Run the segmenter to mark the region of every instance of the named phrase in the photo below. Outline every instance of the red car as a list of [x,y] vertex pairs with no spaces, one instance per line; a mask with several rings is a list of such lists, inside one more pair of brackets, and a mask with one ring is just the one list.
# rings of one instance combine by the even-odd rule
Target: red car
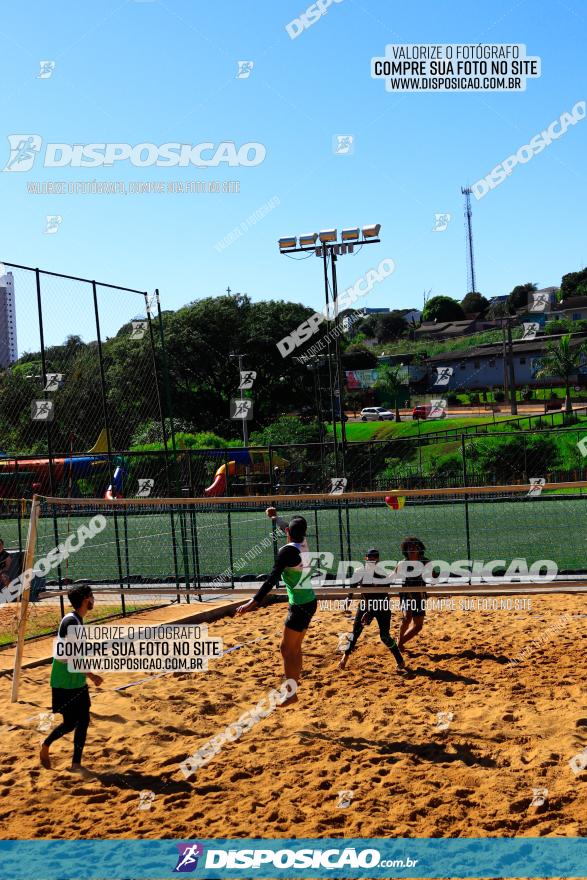
[[[418,405],[413,408],[412,413],[412,417],[414,420],[421,419],[428,419],[433,408],[431,405]],[[441,415],[436,415],[432,418],[446,418],[446,413],[443,411]]]

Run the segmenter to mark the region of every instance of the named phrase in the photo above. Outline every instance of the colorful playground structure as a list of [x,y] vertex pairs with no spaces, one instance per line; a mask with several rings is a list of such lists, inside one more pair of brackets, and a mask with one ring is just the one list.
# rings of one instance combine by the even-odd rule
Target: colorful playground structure
[[[14,498],[36,493],[44,495],[50,494],[51,486],[50,458],[19,459],[7,457],[0,458],[0,498]],[[54,484],[64,483],[68,486],[73,497],[81,494],[77,487],[77,481],[98,473],[108,480],[108,444],[106,430],[103,429],[93,447],[85,454],[56,457],[52,459],[52,473]],[[112,484],[106,489],[104,498],[121,497],[125,473],[125,468],[119,465],[114,472]]]
[[290,462],[266,449],[252,450],[244,448],[230,450],[221,449],[212,451],[208,449],[207,454],[215,454],[223,457],[230,456],[230,460],[222,464],[216,471],[213,483],[205,489],[204,494],[208,497],[216,497],[225,494],[227,486],[227,468],[229,477],[242,476],[249,474],[269,474],[270,468],[285,468]]

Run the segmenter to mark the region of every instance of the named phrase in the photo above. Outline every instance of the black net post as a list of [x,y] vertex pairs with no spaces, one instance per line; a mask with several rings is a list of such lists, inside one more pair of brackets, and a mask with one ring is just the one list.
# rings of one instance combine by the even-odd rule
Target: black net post
[[[96,327],[100,380],[100,385],[104,426],[106,432],[110,485],[114,486],[114,469],[106,389],[105,371],[101,338],[99,311],[96,282],[92,280],[92,290]],[[119,531],[118,516],[115,509],[113,516],[119,577],[121,592],[121,599],[122,615],[126,616],[126,605],[123,591],[124,583]]]

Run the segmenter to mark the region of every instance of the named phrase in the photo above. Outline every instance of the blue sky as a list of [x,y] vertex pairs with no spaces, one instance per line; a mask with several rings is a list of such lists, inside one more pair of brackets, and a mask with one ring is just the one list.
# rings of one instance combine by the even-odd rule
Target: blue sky
[[[40,134],[45,143],[263,143],[267,158],[257,167],[180,168],[134,167],[127,161],[110,168],[43,168],[39,160],[30,172],[0,173],[0,259],[148,290],[158,287],[166,309],[231,289],[248,293],[253,300],[284,298],[319,308],[323,300],[321,265],[314,257],[297,264],[278,253],[279,236],[380,221],[382,243],[339,260],[339,285],[344,288],[385,257],[394,259],[396,271],[369,294],[366,306],[421,307],[423,290],[462,298],[467,289],[461,185],[476,181],[586,96],[584,58],[585,6],[576,1],[502,0],[482,5],[457,0],[396,5],[380,0],[342,0],[293,41],[284,27],[307,8],[306,0],[246,4],[232,0],[216,5],[186,0],[106,0],[94,5],[34,1],[7,6],[2,15],[0,168],[8,161],[10,134]],[[535,280],[541,287],[559,283],[562,274],[587,265],[585,234],[587,120],[579,122],[479,201],[472,200],[478,289],[489,296],[506,293],[516,284]],[[383,55],[387,43],[525,43],[529,55],[542,57],[542,75],[519,93],[388,93],[382,80],[370,79],[371,57]],[[124,181],[240,180],[239,194],[29,195],[28,181]],[[47,342],[57,342],[73,331],[92,339],[91,313],[76,286],[51,282]],[[17,314],[20,351],[35,346],[33,287],[17,276]],[[103,332],[107,335],[140,309],[135,301],[115,294],[103,309]],[[275,196],[280,204],[220,253],[215,245]],[[338,133],[354,136],[353,155],[334,154],[331,141]],[[432,233],[435,212],[453,215],[446,232]],[[57,62],[50,79],[37,78],[40,59]],[[44,233],[47,214],[63,217],[57,234]],[[238,60],[255,62],[249,79],[236,78]]]

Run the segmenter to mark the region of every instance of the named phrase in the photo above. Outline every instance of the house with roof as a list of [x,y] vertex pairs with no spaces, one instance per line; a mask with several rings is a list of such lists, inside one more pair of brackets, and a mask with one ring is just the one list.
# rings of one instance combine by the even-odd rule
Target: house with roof
[[[443,391],[477,390],[504,385],[504,358],[503,343],[485,343],[462,351],[446,352],[431,356],[427,361],[430,385],[433,386],[439,367],[448,367],[452,369],[448,384],[443,386]],[[515,380],[516,386],[547,387],[551,384],[551,380],[560,380],[560,376],[537,380],[536,375],[542,360],[546,356],[548,345],[560,339],[563,334],[548,336],[541,336],[529,341],[515,340],[512,345]],[[572,334],[571,346],[575,347],[587,342],[587,333]],[[587,384],[587,361],[579,370],[578,381],[582,384]]]

